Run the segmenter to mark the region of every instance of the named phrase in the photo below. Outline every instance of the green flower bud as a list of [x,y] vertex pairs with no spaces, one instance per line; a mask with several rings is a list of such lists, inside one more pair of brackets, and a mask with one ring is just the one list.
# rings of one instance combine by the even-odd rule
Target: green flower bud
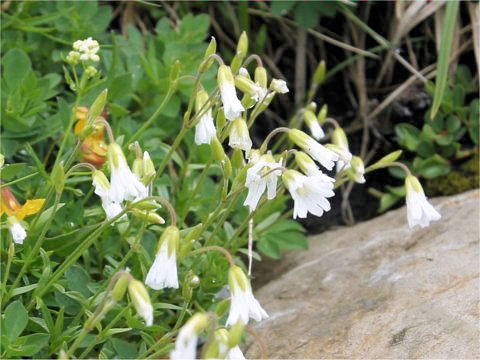
[[326,72],[326,64],[324,60],[322,60],[318,65],[314,73],[313,79],[314,83],[318,85],[322,83],[324,81]]
[[243,59],[244,58],[245,58],[248,52],[248,37],[245,31],[243,31],[238,41],[237,48],[237,56]]
[[130,279],[130,275],[126,273],[125,273],[121,275],[120,275],[115,284],[111,292],[111,296],[113,300],[117,302],[123,299],[125,293],[127,289]]
[[211,140],[210,146],[212,151],[212,153],[214,160],[218,161],[222,161],[223,160],[226,158],[226,154],[225,153],[222,145],[219,141],[217,137],[213,137]]
[[171,83],[175,82],[178,79],[180,72],[181,65],[179,60],[176,60],[174,64],[172,66],[170,70],[170,73],[169,78]]
[[267,82],[268,82],[266,69],[262,66],[258,66],[257,68],[256,66],[254,77],[255,82],[259,84],[263,89],[266,89],[267,87]]
[[327,116],[328,111],[328,107],[325,103],[320,110],[320,111],[318,114],[317,119],[320,124],[321,125],[325,124]]
[[143,283],[135,279],[131,279],[128,285],[128,289],[130,297],[135,308],[138,314],[143,317],[147,326],[151,326],[153,323],[153,309],[150,298],[148,292]]
[[332,134],[332,139],[333,143],[343,149],[344,149],[348,150],[349,146],[348,145],[348,140],[346,135],[343,129],[339,127],[335,128]]
[[227,344],[229,348],[232,348],[240,344],[244,329],[245,326],[242,321],[238,321],[236,324],[231,327],[229,332],[228,333],[228,340]]
[[217,114],[216,119],[216,123],[217,133],[221,133],[221,132],[224,128],[226,124],[226,118],[224,112],[225,111],[218,111]]
[[55,188],[57,194],[61,194],[63,190],[64,186],[65,178],[65,174],[64,169],[63,162],[59,162],[53,169],[51,175],[51,180]]
[[227,312],[229,310],[230,304],[230,299],[228,298],[219,302],[216,307],[215,311],[216,315],[220,318],[224,316]]
[[87,125],[91,125],[92,124],[94,119],[99,116],[103,111],[107,100],[108,90],[104,89],[97,97],[91,106],[88,113],[88,118]]
[[160,216],[157,213],[149,211],[141,210],[136,208],[132,208],[131,212],[134,216],[140,219],[145,220],[149,223],[156,224],[160,224],[160,225],[165,223],[165,220]]
[[245,165],[245,164],[242,151],[239,149],[234,149],[231,162],[232,162],[232,166],[236,169],[240,169],[244,167]]

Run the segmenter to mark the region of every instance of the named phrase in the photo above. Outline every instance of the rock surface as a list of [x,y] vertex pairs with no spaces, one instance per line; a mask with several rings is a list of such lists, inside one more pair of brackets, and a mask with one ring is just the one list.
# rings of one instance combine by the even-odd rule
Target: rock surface
[[[309,251],[288,254],[285,263],[287,267],[284,274],[256,291],[255,295],[270,316],[267,320],[251,325],[254,335],[249,337],[251,342],[246,345],[246,356],[251,359],[264,357],[276,359],[321,358],[450,358],[480,359],[479,294],[479,191],[475,190],[455,196],[433,199],[432,203],[442,215],[441,220],[424,229],[417,227],[410,230],[407,224],[405,207],[352,227],[327,232],[311,238]],[[263,354],[260,349],[263,343],[265,350]],[[252,342],[254,338],[261,340]]]

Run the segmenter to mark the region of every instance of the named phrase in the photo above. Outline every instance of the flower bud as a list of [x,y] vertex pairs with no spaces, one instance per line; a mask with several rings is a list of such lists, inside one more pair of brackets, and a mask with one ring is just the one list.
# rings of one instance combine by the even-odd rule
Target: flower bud
[[243,118],[239,117],[234,120],[231,126],[229,136],[229,146],[233,148],[240,149],[248,152],[252,146],[252,142],[249,135],[248,127],[246,122]]
[[61,163],[56,164],[52,171],[51,175],[50,177],[53,184],[57,193],[57,194],[61,194],[63,190],[64,186],[65,178],[65,174],[64,169],[63,162],[59,162]]
[[226,178],[229,178],[231,176],[232,172],[232,166],[229,158],[227,156],[222,162],[223,166],[224,174]]
[[221,133],[224,128],[226,124],[226,119],[225,115],[223,111],[219,111],[217,112],[216,121],[216,126],[218,133]]
[[205,52],[204,59],[206,59],[211,55],[216,53],[217,44],[216,41],[215,37],[212,36],[209,44]]
[[235,86],[239,89],[244,93],[249,95],[251,98],[257,102],[262,101],[265,95],[266,95],[266,91],[257,83],[255,83],[251,80],[246,77],[238,74],[235,78]]
[[135,158],[132,165],[132,172],[136,175],[138,179],[141,179],[143,176],[143,160],[140,158]]
[[245,165],[244,159],[243,156],[242,151],[238,149],[234,149],[231,162],[232,162],[232,166],[236,169],[240,169],[244,167]]
[[237,47],[237,51],[236,55],[240,58],[242,59],[245,58],[248,52],[248,37],[245,31],[243,31],[238,41]]
[[123,274],[119,276],[111,292],[111,296],[113,300],[117,302],[123,299],[125,293],[129,284],[130,278],[130,274],[129,274],[125,272]]
[[267,78],[267,74],[266,69],[262,66],[257,66],[255,70],[254,77],[255,82],[259,84],[263,89],[266,89],[267,87],[267,83],[268,79]]
[[313,101],[309,103],[306,107],[306,111],[315,112],[316,112],[317,106],[317,104]]
[[222,144],[219,141],[217,137],[212,137],[210,144],[211,149],[214,160],[219,161],[223,161],[226,157]]
[[143,158],[143,176],[142,181],[145,185],[150,184],[154,177],[156,173],[154,164],[150,157],[149,153],[146,151],[144,151]]
[[71,65],[74,66],[78,64],[80,59],[80,53],[76,51],[70,51],[66,58],[65,59],[66,62]]
[[272,79],[271,83],[270,84],[270,89],[275,92],[277,93],[284,94],[289,92],[286,81],[279,79]]
[[12,216],[13,215],[21,209],[21,205],[20,204],[14,195],[8,187],[2,187],[0,190],[0,214],[3,214],[5,212],[8,216]]
[[174,251],[178,253],[179,242],[180,236],[179,229],[175,226],[173,225],[169,225],[162,234],[159,241],[157,245],[157,251],[159,251],[161,247],[164,242],[167,242],[168,246],[168,255],[171,256],[171,255]]
[[351,180],[355,181],[357,183],[365,183],[365,177],[364,179],[365,169],[364,164],[362,159],[361,158],[357,156],[353,156],[351,161],[350,163],[351,167],[348,173],[349,176]]
[[215,314],[220,318],[224,316],[227,312],[230,306],[230,297],[219,302],[216,306],[215,310]]
[[90,78],[94,77],[97,73],[98,72],[96,68],[90,65],[85,69],[85,73],[88,78]]
[[343,129],[339,127],[338,127],[336,128],[335,128],[332,134],[332,139],[333,143],[343,149],[348,150],[349,147],[347,137]]
[[153,309],[147,289],[145,287],[141,281],[135,279],[131,279],[128,285],[128,289],[130,297],[135,308],[138,314],[145,320],[146,326],[151,326],[153,323]]
[[239,321],[233,325],[228,333],[228,342],[227,344],[229,348],[232,348],[236,346],[241,342],[241,338],[243,334],[245,325],[244,325],[242,321]]
[[314,73],[313,80],[316,85],[319,85],[324,81],[326,72],[326,64],[324,60],[322,60],[318,65]]
[[109,89],[104,89],[97,97],[91,106],[89,110],[88,117],[88,123],[92,123],[95,118],[99,116],[100,116],[104,109],[107,100],[108,90]]
[[130,211],[134,216],[143,220],[145,220],[149,223],[156,224],[160,224],[160,225],[165,223],[165,221],[161,216],[154,212],[144,210],[136,209],[138,208],[134,208]]
[[369,171],[378,169],[390,166],[390,165],[398,159],[402,153],[402,150],[397,150],[395,151],[390,153],[383,157],[375,163],[369,166],[367,170],[369,170]]
[[328,107],[327,104],[324,104],[320,110],[320,111],[318,114],[317,119],[320,124],[320,125],[324,125],[326,121],[328,111]]

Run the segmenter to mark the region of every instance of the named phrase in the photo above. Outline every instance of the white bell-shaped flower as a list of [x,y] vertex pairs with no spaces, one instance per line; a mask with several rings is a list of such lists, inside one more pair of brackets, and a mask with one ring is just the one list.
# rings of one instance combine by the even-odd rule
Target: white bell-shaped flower
[[417,178],[414,176],[410,175],[405,178],[407,216],[409,227],[412,228],[418,225],[423,228],[429,226],[430,221],[438,221],[441,217],[440,213],[434,209],[432,205],[428,201],[421,185]]
[[217,79],[223,106],[225,116],[228,120],[232,121],[239,117],[245,109],[238,98],[236,93],[235,86],[234,78],[230,68],[225,65],[220,65],[217,75]]
[[175,349],[170,352],[170,358],[173,360],[185,360],[196,359],[196,351],[197,347],[198,335],[208,324],[208,316],[203,313],[196,313],[190,318],[180,330],[177,337],[175,344]]
[[153,263],[148,273],[145,281],[146,285],[156,290],[169,287],[172,288],[179,288],[177,270],[176,254],[179,243],[179,229],[175,226],[169,226],[162,235],[159,241],[159,247]]
[[[195,127],[195,142],[197,145],[206,144],[210,144],[212,137],[216,136],[216,129],[214,124],[214,120],[212,116],[212,111],[211,106],[205,113],[204,111],[199,121]],[[208,94],[205,90],[200,90],[196,97],[196,102],[195,104],[197,113],[201,111],[202,108],[208,100]]]
[[237,148],[243,150],[247,152],[251,150],[252,144],[249,134],[248,127],[244,119],[239,117],[235,119],[231,125],[229,136],[229,146],[233,148]]
[[334,196],[332,179],[325,175],[310,176],[306,176],[294,170],[288,170],[283,174],[282,178],[294,201],[294,205],[293,218],[306,218],[308,213],[309,212],[317,216],[322,216],[325,211],[329,211],[331,208],[330,204],[327,198]]
[[242,270],[237,266],[231,266],[229,272],[229,283],[231,295],[231,301],[229,315],[226,324],[228,326],[236,324],[238,321],[242,321],[246,325],[251,317],[258,322],[265,318],[268,318],[268,315],[253,295],[250,283]]
[[335,163],[339,158],[338,154],[328,149],[324,146],[319,143],[302,131],[297,129],[291,129],[288,134],[291,141],[301,148],[310,155],[313,159],[317,161],[323,166],[330,171],[334,167]]

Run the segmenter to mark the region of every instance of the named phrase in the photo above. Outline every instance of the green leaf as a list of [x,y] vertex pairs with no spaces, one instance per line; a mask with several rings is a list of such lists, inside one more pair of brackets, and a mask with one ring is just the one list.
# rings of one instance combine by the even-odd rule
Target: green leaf
[[28,313],[21,301],[17,300],[8,305],[4,313],[4,318],[2,324],[3,326],[2,333],[6,335],[10,341],[15,340],[22,332],[25,328],[28,322]]
[[118,99],[127,97],[131,97],[132,93],[132,75],[129,73],[123,74],[115,77],[108,86],[109,91],[108,92],[108,101],[112,101]]
[[49,340],[50,336],[49,334],[42,333],[34,334],[18,338],[13,342],[9,346],[8,352],[10,356],[21,356],[25,357],[34,355],[47,345]]
[[440,155],[435,155],[424,160],[420,161],[416,167],[420,174],[426,178],[429,179],[448,174],[450,172],[451,168],[447,160],[443,159]]
[[468,129],[471,140],[477,145],[479,145],[480,120],[480,104],[479,99],[476,99],[471,102],[470,106],[469,119],[469,125]]
[[299,2],[295,8],[294,18],[300,27],[306,29],[314,27],[318,24],[319,19],[319,15],[316,8],[312,7],[312,3],[303,3]]
[[295,1],[273,1],[270,6],[270,12],[275,16],[284,16],[288,14],[288,13],[293,7],[296,3]]
[[67,281],[69,289],[75,291],[79,292],[86,297],[90,297],[91,293],[87,286],[90,281],[90,277],[83,267],[75,265],[67,269],[65,274]]
[[138,355],[136,346],[132,343],[130,343],[124,340],[116,338],[112,338],[114,339],[111,339],[112,344],[117,354],[116,358],[121,359],[133,359],[137,358]]
[[414,126],[410,124],[405,123],[401,123],[395,127],[395,131],[397,135],[399,144],[407,148],[408,150],[415,151],[420,141],[420,137],[421,131]]
[[31,63],[29,58],[27,54],[22,50],[17,48],[13,48],[7,52],[3,58],[2,62],[3,68],[3,76],[4,80],[10,91],[16,90],[21,86],[23,81],[27,76],[31,69]]
[[438,111],[442,102],[447,83],[448,72],[453,36],[455,32],[455,27],[459,2],[457,1],[449,1],[446,5],[442,36],[437,64],[437,70],[435,84],[435,91],[430,115],[432,120]]
[[402,198],[390,193],[388,193],[381,196],[380,201],[380,206],[378,210],[379,213],[382,213],[389,209],[397,203],[397,202]]

